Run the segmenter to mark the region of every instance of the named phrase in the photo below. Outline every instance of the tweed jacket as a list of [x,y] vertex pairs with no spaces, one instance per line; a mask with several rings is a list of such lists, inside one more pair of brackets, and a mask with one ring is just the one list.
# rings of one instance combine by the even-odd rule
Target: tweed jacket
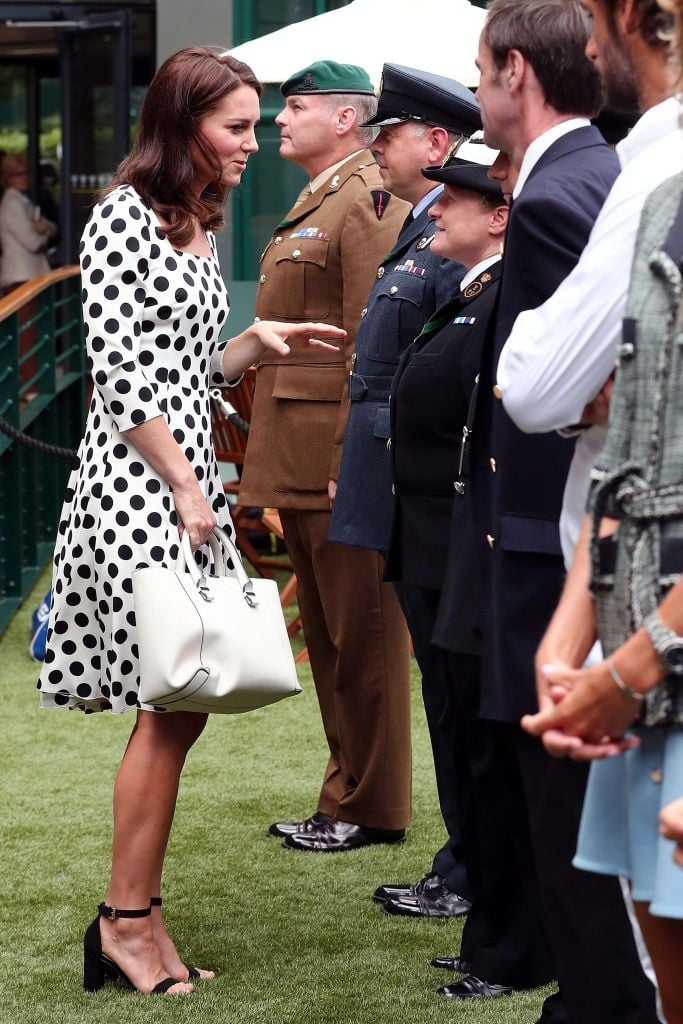
[[456,293],[464,271],[461,265],[430,252],[434,230],[426,209],[403,228],[393,248],[381,262],[358,330],[353,370],[343,401],[348,418],[343,434],[338,433],[337,444],[343,442],[343,453],[329,536],[331,540],[384,552],[388,543],[392,508],[390,463],[387,443],[389,436],[389,396],[392,378],[402,354],[419,334],[427,320]]
[[[592,541],[592,584],[595,594],[599,635],[606,654],[610,654],[641,626],[644,618],[656,608],[683,571],[683,327],[681,305],[683,294],[683,175],[679,174],[656,189],[644,207],[634,260],[606,446],[594,471],[595,484],[589,506],[595,520]],[[645,725],[683,725],[683,680],[671,674],[647,695],[644,710]],[[605,513],[621,520],[616,536],[599,540],[597,526]]]
[[260,319],[300,322],[307,320],[323,321],[344,328],[348,334],[339,352],[316,349],[300,349],[285,358],[269,351],[257,366],[254,406],[240,493],[241,504],[305,510],[330,510],[326,484],[337,476],[342,448],[335,444],[341,412],[341,400],[354,349],[358,324],[381,258],[390,249],[410,206],[383,190],[378,168],[369,150],[365,150],[345,162],[324,185],[290,211],[276,229],[261,258],[261,269],[255,311]]
[[0,203],[0,245],[2,252],[0,260],[0,285],[5,286],[29,280],[35,276],[49,272],[50,268],[45,252],[49,242],[49,237],[53,237],[57,232],[56,225],[49,235],[37,231],[33,222],[34,206],[17,188],[9,187],[5,192]]

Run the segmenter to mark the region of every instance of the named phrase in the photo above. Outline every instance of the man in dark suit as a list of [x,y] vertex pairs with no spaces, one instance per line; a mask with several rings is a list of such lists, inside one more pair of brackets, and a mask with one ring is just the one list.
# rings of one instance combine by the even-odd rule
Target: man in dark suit
[[[543,1019],[581,1024],[652,1024],[656,1019],[653,988],[642,973],[618,882],[572,868],[586,776],[583,766],[550,758],[519,726],[520,716],[535,707],[534,654],[564,580],[558,525],[564,484],[572,451],[571,443],[554,435],[527,436],[518,431],[503,411],[494,381],[498,356],[518,312],[544,302],[577,262],[598,212],[618,172],[618,161],[590,121],[602,102],[599,75],[584,55],[590,27],[580,0],[493,0],[478,48],[479,94],[486,143],[507,152],[518,172],[508,230],[497,320],[485,346],[472,437],[471,476],[483,588],[481,715],[493,722],[495,770],[482,773],[480,793],[489,785],[492,803],[501,799],[520,810],[518,826],[510,835],[510,845],[523,848],[530,838],[544,930],[557,964],[560,993],[545,1003]],[[459,634],[458,609],[470,598],[462,574],[447,575],[435,639],[450,650],[467,651],[466,639]],[[459,996],[457,983],[449,994]]]
[[[444,187],[422,176],[421,167],[440,167],[451,150],[481,125],[478,106],[471,93],[457,81],[399,65],[385,64],[377,112],[366,124],[380,129],[371,147],[385,187],[394,195],[409,202],[413,207],[391,251],[382,259],[357,332],[353,371],[349,377],[347,426],[338,439],[343,449],[329,536],[329,540],[385,553],[387,548],[392,508],[389,449],[389,395],[391,380],[401,354],[413,342],[430,316],[456,294],[464,270],[460,264],[431,251],[435,232],[428,213]],[[467,911],[469,892],[455,802],[452,726],[448,712],[448,695],[422,660],[422,690],[433,749],[439,800],[449,839],[435,856],[429,872],[415,884],[381,885],[373,896],[387,913],[408,916],[457,916]]]

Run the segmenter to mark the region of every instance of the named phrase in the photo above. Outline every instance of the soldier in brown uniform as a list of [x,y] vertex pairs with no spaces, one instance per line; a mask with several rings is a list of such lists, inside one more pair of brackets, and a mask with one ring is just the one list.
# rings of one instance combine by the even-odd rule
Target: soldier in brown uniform
[[394,593],[382,580],[383,569],[378,553],[327,541],[331,512],[327,481],[336,480],[342,448],[334,440],[343,429],[342,392],[352,360],[357,326],[379,264],[391,248],[410,206],[385,191],[368,144],[373,136],[358,125],[374,113],[376,102],[371,81],[361,68],[324,61],[299,71],[281,86],[287,104],[276,120],[281,130],[280,155],[300,165],[312,179],[274,234],[262,257],[255,313],[261,318],[300,321],[315,318],[347,329],[346,347],[337,354],[321,350],[286,359],[268,357],[258,365],[253,415],[240,494],[241,504],[276,507],[280,512],[286,544],[298,579],[298,597],[329,753],[316,812],[302,822],[277,822],[269,829],[291,849],[337,852],[379,842],[402,842],[411,815],[411,771],[407,629]]

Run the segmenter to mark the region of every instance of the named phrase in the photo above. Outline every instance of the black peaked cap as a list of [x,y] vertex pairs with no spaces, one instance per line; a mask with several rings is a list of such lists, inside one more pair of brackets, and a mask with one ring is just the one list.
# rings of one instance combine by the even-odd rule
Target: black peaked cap
[[479,105],[471,91],[458,81],[417,69],[395,64],[384,64],[377,113],[362,126],[380,126],[408,120],[416,120],[454,132],[468,136],[482,127]]
[[499,201],[503,205],[505,201],[499,182],[493,180],[488,177],[488,166],[463,160],[454,155],[443,167],[431,167],[422,169],[422,175],[430,180],[439,182],[463,189],[473,191]]

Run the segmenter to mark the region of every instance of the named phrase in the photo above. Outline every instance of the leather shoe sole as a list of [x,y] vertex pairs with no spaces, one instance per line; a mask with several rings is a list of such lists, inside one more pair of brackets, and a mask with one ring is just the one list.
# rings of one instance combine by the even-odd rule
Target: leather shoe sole
[[268,832],[269,835],[283,838],[298,832],[307,831],[312,828],[316,828],[330,820],[330,816],[322,812],[317,811],[312,815],[302,821],[294,822],[276,822],[270,825]]
[[405,842],[405,830],[392,830],[372,829],[332,819],[321,826],[306,832],[297,832],[286,837],[282,845],[287,849],[308,852],[325,852],[330,853],[345,852],[376,844],[399,844]]
[[417,883],[411,884],[384,884],[379,886],[375,891],[372,898],[374,902],[381,904],[385,903],[388,899],[399,899],[407,897],[414,897],[427,890],[442,885],[444,880],[439,874],[431,873],[420,879]]
[[437,956],[430,961],[430,966],[439,969],[443,969],[453,971],[458,973],[467,974],[471,973],[471,964],[465,960],[458,956]]
[[470,975],[460,981],[452,985],[442,987],[438,989],[438,994],[455,999],[496,998],[502,996],[511,996],[514,990],[510,987],[485,982],[474,975]]

